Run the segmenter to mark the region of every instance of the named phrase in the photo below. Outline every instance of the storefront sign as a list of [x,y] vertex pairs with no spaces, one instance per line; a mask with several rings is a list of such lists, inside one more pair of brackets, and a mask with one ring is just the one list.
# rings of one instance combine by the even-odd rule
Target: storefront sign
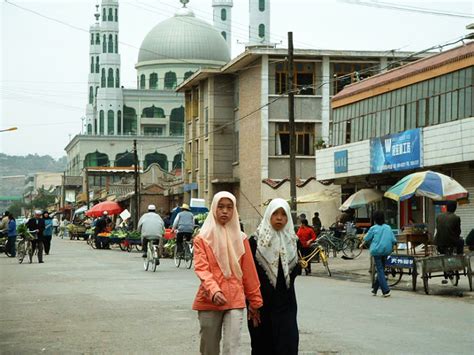
[[378,137],[370,139],[371,167],[371,173],[380,173],[390,171],[399,171],[417,168],[421,166],[421,129],[414,129],[412,130],[408,130],[401,133],[388,135],[382,137]]
[[336,174],[339,173],[344,173],[348,171],[348,150],[341,150],[343,151],[338,151],[334,152],[334,171]]
[[413,256],[401,255],[391,255],[387,257],[385,264],[386,267],[397,268],[414,268],[414,258]]
[[198,185],[195,181],[194,183],[186,184],[184,186],[184,192],[188,192],[192,190],[196,190],[198,189]]

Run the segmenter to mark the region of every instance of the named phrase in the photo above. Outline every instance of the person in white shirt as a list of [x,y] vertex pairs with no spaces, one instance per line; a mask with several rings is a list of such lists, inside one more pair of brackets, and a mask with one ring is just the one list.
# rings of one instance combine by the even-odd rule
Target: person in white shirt
[[143,215],[138,222],[138,226],[137,230],[141,233],[142,244],[143,250],[143,255],[144,259],[147,255],[147,246],[148,240],[153,240],[155,244],[162,241],[162,237],[164,233],[164,223],[162,219],[156,212],[156,206],[151,203],[148,207],[148,212]]

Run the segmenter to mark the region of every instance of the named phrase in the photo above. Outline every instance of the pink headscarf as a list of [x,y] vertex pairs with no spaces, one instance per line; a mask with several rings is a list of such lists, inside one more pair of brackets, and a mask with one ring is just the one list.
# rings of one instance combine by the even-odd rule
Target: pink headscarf
[[[223,191],[214,195],[211,206],[211,210],[202,226],[199,234],[204,241],[206,241],[212,250],[219,266],[225,278],[229,278],[233,274],[240,280],[242,277],[242,272],[239,261],[241,257],[245,252],[243,240],[247,237],[241,232],[235,196],[228,192]],[[227,198],[233,202],[234,208],[233,213],[231,218],[224,226],[218,223],[216,214],[219,201],[224,198]]]

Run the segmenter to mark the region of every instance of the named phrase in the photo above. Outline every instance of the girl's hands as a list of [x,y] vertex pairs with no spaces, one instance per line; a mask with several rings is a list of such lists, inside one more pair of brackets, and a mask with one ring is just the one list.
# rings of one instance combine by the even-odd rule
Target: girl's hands
[[212,299],[213,304],[218,306],[222,306],[226,304],[227,302],[227,300],[224,295],[223,292],[219,291],[215,293]]

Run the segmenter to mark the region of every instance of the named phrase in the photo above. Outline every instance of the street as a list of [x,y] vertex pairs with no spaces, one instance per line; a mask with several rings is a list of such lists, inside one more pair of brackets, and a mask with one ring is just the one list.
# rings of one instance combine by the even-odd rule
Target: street
[[[1,287],[0,302],[1,306],[0,354],[64,353],[71,354],[111,353],[196,354],[199,348],[197,312],[191,310],[191,304],[199,283],[193,271],[175,267],[172,259],[163,260],[155,273],[143,270],[141,252],[126,253],[117,248],[110,250],[93,250],[83,241],[62,240],[54,237],[50,256],[45,256],[45,263],[19,264],[16,259],[0,255]],[[404,353],[471,353],[474,346],[472,331],[474,315],[473,299],[465,280],[461,279],[460,286],[464,291],[464,297],[458,297],[455,293],[443,292],[426,296],[421,288],[416,292],[393,289],[391,298],[372,297],[368,283],[350,281],[350,277],[342,277],[334,261],[335,278],[327,278],[318,264],[312,266],[317,276],[299,277],[296,282],[299,310],[300,354],[353,353],[357,354]],[[250,354],[250,339],[245,325],[242,340],[242,354]]]

